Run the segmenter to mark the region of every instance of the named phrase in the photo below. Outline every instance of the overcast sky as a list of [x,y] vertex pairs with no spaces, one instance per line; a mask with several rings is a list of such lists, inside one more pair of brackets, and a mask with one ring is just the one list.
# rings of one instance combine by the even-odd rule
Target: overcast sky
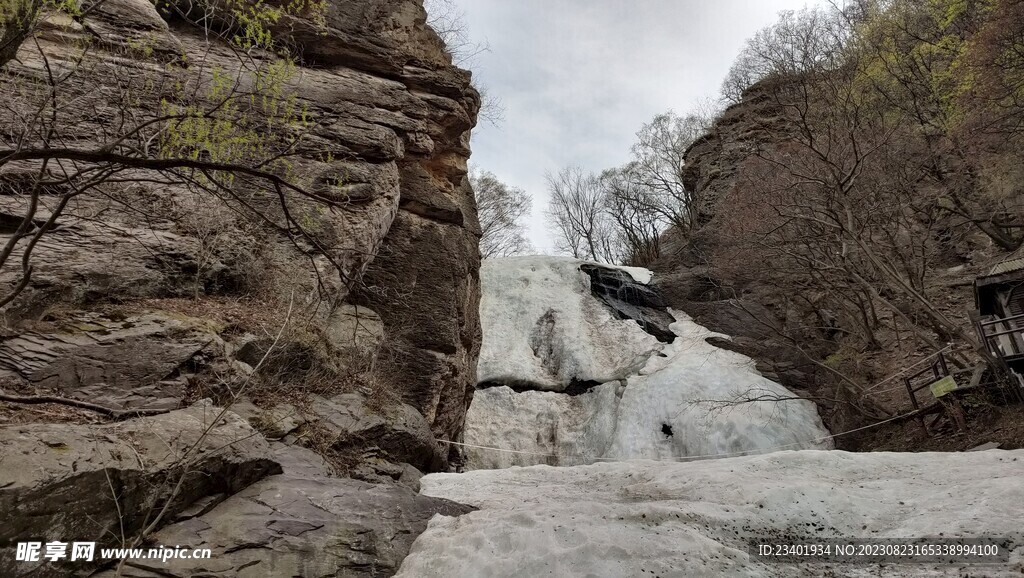
[[593,172],[626,163],[636,130],[655,115],[670,109],[683,114],[703,100],[717,96],[719,85],[746,38],[775,21],[778,10],[799,9],[816,0],[454,0],[462,10],[471,38],[488,44],[490,49],[465,64],[488,93],[501,101],[505,119],[496,127],[482,120],[474,132],[471,165],[495,173],[502,182],[525,189],[534,199],[533,214],[529,224],[529,238],[541,252],[551,252],[553,244],[543,216],[548,202],[544,175],[574,164]]

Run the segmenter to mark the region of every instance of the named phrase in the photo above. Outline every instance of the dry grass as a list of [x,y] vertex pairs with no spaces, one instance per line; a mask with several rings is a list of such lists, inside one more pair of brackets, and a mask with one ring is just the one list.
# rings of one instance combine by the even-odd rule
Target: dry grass
[[326,428],[319,426],[315,421],[303,426],[298,435],[297,443],[319,454],[329,465],[335,475],[344,477],[348,475],[350,471],[361,463],[363,456],[360,454],[339,452],[335,444],[337,440]]
[[[342,348],[332,346],[317,321],[301,316],[294,316],[285,329],[278,346],[267,354],[266,360],[247,388],[247,395],[254,404],[265,409],[286,403],[304,407],[313,395],[328,397],[344,393],[360,393],[366,396],[369,408],[382,412],[404,401],[394,385],[401,375],[400,364],[407,347],[400,338],[389,337],[376,347],[355,346]],[[276,334],[284,322],[285,310],[267,302],[249,298],[205,297],[198,299],[181,298],[142,300],[120,308],[125,312],[138,313],[155,310],[199,318],[217,327],[221,335],[227,339],[249,333],[256,337],[257,356],[263,356],[270,344],[269,336]],[[184,400],[186,404],[209,397],[219,404],[230,400],[237,386],[245,377],[226,367],[212,369],[191,382]]]
[[231,335],[249,332],[258,335],[274,335],[285,321],[287,310],[287,304],[250,297],[205,296],[200,298],[178,298],[144,299],[117,306],[122,312],[136,314],[152,311],[166,311],[189,317],[202,319],[216,325],[220,333]]

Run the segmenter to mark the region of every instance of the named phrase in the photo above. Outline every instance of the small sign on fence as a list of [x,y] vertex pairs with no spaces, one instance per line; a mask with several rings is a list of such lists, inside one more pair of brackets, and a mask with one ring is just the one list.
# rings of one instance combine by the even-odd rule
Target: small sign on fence
[[957,384],[952,376],[946,376],[930,384],[929,387],[935,398],[939,398],[957,389]]

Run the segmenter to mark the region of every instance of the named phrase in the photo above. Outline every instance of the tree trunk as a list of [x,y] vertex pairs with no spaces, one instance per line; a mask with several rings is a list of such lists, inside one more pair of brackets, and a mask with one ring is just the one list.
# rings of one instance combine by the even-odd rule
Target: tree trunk
[[8,62],[14,59],[22,43],[31,31],[42,4],[42,0],[12,0],[14,12],[6,15],[0,15],[0,64],[0,68],[4,67]]

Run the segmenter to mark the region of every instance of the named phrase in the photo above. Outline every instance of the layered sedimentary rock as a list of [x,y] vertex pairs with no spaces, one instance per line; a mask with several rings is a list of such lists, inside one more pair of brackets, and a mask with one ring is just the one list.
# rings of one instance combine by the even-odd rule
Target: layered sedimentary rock
[[53,424],[0,427],[0,509],[5,522],[0,529],[0,574],[7,576],[60,576],[82,567],[82,563],[58,567],[44,559],[37,564],[14,561],[15,543],[29,541],[99,540],[101,548],[118,546],[122,538],[129,540],[151,522],[168,523],[195,504],[209,508],[260,479],[282,471],[280,465],[272,459],[269,445],[241,417],[203,402],[183,410],[113,425],[99,426]]
[[[447,470],[450,448],[436,439],[459,439],[474,386],[479,342],[478,225],[465,167],[480,99],[467,73],[453,66],[418,0],[327,0],[319,18],[284,14],[263,24],[295,59],[277,88],[309,121],[284,128],[303,133],[278,170],[313,196],[285,193],[286,211],[277,199],[239,178],[230,192],[129,167],[104,186],[76,195],[35,247],[26,289],[3,308],[0,335],[0,391],[22,402],[0,404],[0,516],[8,525],[0,534],[0,574],[59,575],[64,567],[13,565],[14,541],[103,539],[106,547],[136,538],[213,549],[216,567],[183,565],[154,571],[224,575],[389,575],[434,513],[458,515],[468,508],[415,494],[422,471]],[[68,71],[59,117],[61,146],[102,153],[127,122],[158,116],[182,90],[252,79],[245,70],[282,64],[272,52],[229,45],[232,27],[219,0],[159,4],[144,0],[105,0],[78,17],[44,14],[38,33],[0,68],[0,89],[15,105],[31,101],[33,82]],[[0,161],[0,242],[15,233],[28,205],[37,164]],[[39,230],[67,189],[58,184],[43,188],[30,231]],[[20,246],[0,271],[0,299],[22,279]],[[62,397],[115,410],[96,413],[61,405],[24,405],[37,396]],[[175,410],[208,396],[214,400],[163,415],[100,425],[86,423],[130,417],[133,410]],[[15,114],[0,120],[0,149],[19,131]],[[147,560],[132,560],[121,569],[123,575],[148,575]],[[139,150],[134,158],[161,158],[161,152]],[[211,422],[228,403],[222,422]]]
[[[775,93],[788,82],[782,78],[771,78],[755,84],[744,92],[742,100],[723,111],[705,135],[695,141],[686,152],[682,173],[683,183],[699,202],[698,224],[688,235],[671,229],[663,238],[661,257],[649,266],[656,272],[655,285],[671,307],[684,311],[710,330],[732,336],[730,341],[716,343],[754,359],[759,372],[788,388],[801,392],[815,392],[832,377],[823,374],[808,354],[816,355],[829,346],[824,340],[812,339],[797,347],[781,335],[803,323],[793,318],[786,305],[768,297],[755,277],[737,284],[735,279],[724,282],[715,256],[720,240],[715,232],[719,224],[714,220],[719,203],[727,202],[729,195],[746,184],[739,178],[739,168],[761,150],[770,150],[784,145],[795,124],[787,117],[792,111],[779,103]],[[820,401],[822,412],[831,428],[850,429],[864,424],[846,422],[845,412],[833,412],[831,402]]]
[[[472,194],[467,183],[450,193],[457,205],[449,206],[451,221],[437,220],[417,202],[402,207],[382,248],[368,270],[358,299],[380,313],[392,341],[388,344],[394,356],[393,380],[401,389],[404,399],[424,414],[438,439],[461,441],[467,411],[474,392],[481,335],[479,315],[479,250],[472,229],[476,226],[474,212],[464,209],[472,205]],[[440,177],[431,177],[425,182],[418,179],[406,180],[409,170],[417,174],[425,168],[418,166],[403,168],[403,180],[413,192]],[[458,453],[453,445],[452,454]]]
[[[422,1],[412,0],[326,1],[324,13],[315,19],[288,15],[269,24],[271,34],[296,57],[297,66],[281,86],[313,120],[289,157],[288,170],[308,189],[335,203],[327,208],[308,198],[289,198],[294,222],[322,238],[324,252],[284,235],[279,224],[265,227],[230,210],[216,196],[129,170],[119,182],[76,197],[34,250],[32,281],[2,313],[10,329],[0,338],[0,368],[23,392],[86,395],[102,390],[104,403],[118,407],[175,404],[193,356],[232,323],[195,330],[160,321],[145,328],[119,326],[120,317],[81,325],[76,310],[115,304],[145,319],[165,319],[163,299],[258,295],[262,304],[240,316],[274,313],[279,323],[290,304],[311,322],[316,339],[338,351],[347,339],[370,355],[383,348],[390,371],[382,386],[423,415],[435,436],[457,440],[475,383],[475,361],[479,345],[478,226],[473,195],[466,178],[470,134],[480,102],[468,73],[453,66],[438,36],[426,25]],[[76,20],[54,15],[43,18],[37,44],[27,42],[3,70],[0,85],[29,101],[25,79],[44,78],[48,69],[76,70],[61,87],[77,104],[61,111],[59,121],[72,146],[86,151],[112,141],[123,118],[157,116],[168,91],[185,79],[242,78],[241,66],[267,66],[277,57],[258,51],[243,59],[216,34],[227,22],[193,19],[203,1],[160,10],[147,0],[108,0]],[[32,180],[33,166],[10,162],[0,166],[0,216],[15,225],[29,203],[24,186]],[[204,354],[203,364],[252,342],[221,334],[224,339]],[[21,278],[18,251],[0,273],[0,287],[13,288]],[[55,333],[34,326],[55,309],[73,314]],[[36,221],[44,222],[61,189],[44,190]],[[263,337],[245,363],[252,368],[272,341],[274,327]],[[274,220],[273,198],[249,200]],[[107,362],[113,354],[129,353],[123,372]],[[76,375],[76,366],[107,366]]]
[[[238,415],[204,401],[184,410],[107,425],[37,424],[0,428],[0,509],[7,523],[0,529],[0,572],[5,576],[117,575],[143,577],[175,575],[264,576],[302,576],[315,575],[380,576],[393,574],[430,518],[437,514],[456,517],[474,509],[445,500],[418,495],[414,483],[375,483],[336,477],[321,456],[305,448],[267,441]],[[60,560],[16,561],[17,542],[98,541],[97,549],[127,546],[151,522],[155,528],[140,545],[145,553],[154,544],[212,549],[211,558],[160,560],[143,557],[127,559],[119,574],[109,567],[109,560],[77,561]]]
[[[253,485],[200,516],[184,520],[161,531],[154,538],[163,544],[186,544],[194,548],[209,548],[216,553],[208,559],[175,559],[166,562],[129,558],[120,576],[139,578],[156,578],[166,576],[332,576],[373,577],[393,575],[416,539],[435,515],[456,517],[474,509],[447,500],[419,495],[406,487],[375,485],[355,480],[286,475],[271,477]],[[98,574],[94,578],[111,578],[117,574],[110,571]]]

